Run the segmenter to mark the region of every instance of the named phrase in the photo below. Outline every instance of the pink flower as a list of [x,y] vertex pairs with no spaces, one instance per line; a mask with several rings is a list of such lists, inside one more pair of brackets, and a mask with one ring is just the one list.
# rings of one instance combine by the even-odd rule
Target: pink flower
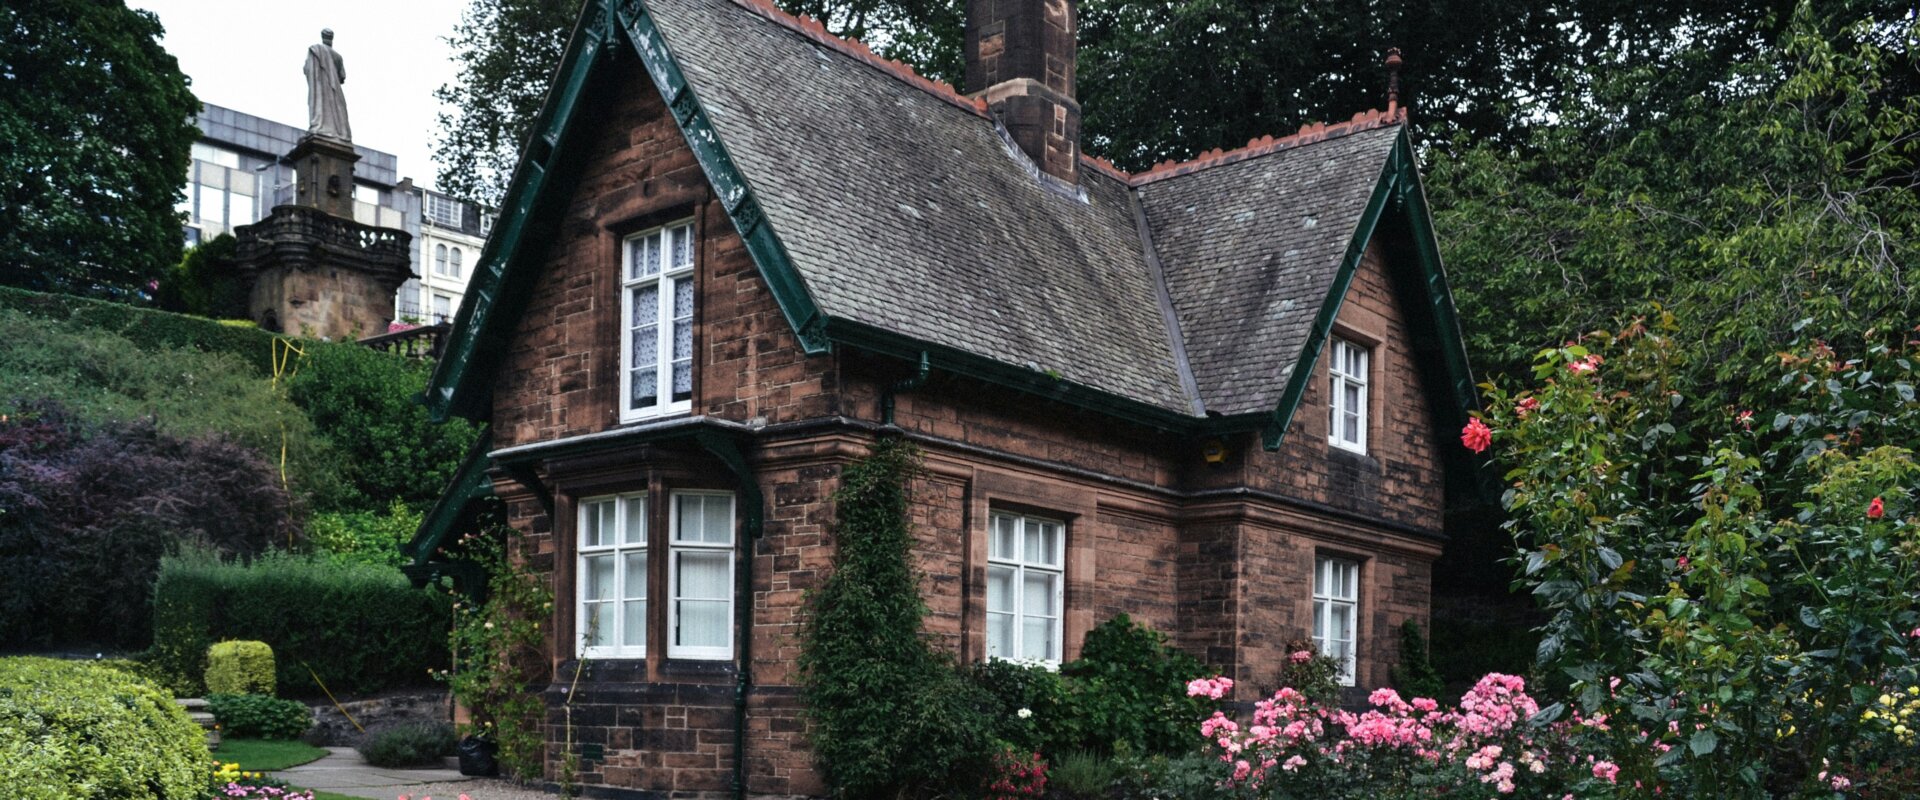
[[1191,681],[1187,686],[1187,693],[1189,697],[1198,697],[1203,696],[1217,700],[1222,698],[1231,691],[1234,683],[1230,678],[1221,677],[1210,679],[1202,678]]
[[1567,363],[1566,368],[1574,374],[1584,374],[1596,371],[1603,360],[1598,354],[1591,354],[1583,358]]
[[1612,783],[1616,782],[1619,771],[1619,767],[1610,761],[1599,761],[1594,764],[1592,768],[1592,773],[1594,777],[1602,779]]
[[1522,419],[1527,418],[1533,411],[1537,410],[1539,403],[1538,399],[1534,397],[1527,397],[1522,399],[1516,404],[1515,409],[1516,416]]
[[1737,416],[1737,421],[1746,429],[1751,430],[1751,422],[1754,412],[1751,410],[1742,410]]
[[1680,570],[1684,572],[1690,570],[1690,560],[1687,556],[1682,556],[1677,559],[1677,565]]
[[1299,650],[1290,654],[1290,662],[1297,664],[1303,664],[1308,662],[1312,659],[1313,655],[1309,650]]
[[1883,518],[1885,513],[1883,501],[1881,497],[1875,497],[1869,504],[1867,514],[1869,519],[1877,520]]
[[1461,440],[1466,448],[1475,453],[1483,452],[1491,443],[1492,439],[1491,430],[1479,418],[1475,417],[1470,419],[1462,431]]

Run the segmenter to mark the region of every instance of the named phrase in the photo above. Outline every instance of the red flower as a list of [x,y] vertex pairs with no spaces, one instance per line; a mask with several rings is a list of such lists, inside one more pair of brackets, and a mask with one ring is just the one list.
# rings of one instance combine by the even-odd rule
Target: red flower
[[1475,453],[1483,452],[1491,444],[1492,432],[1478,417],[1470,419],[1462,431],[1461,440],[1464,446]]
[[1539,402],[1536,397],[1526,397],[1519,401],[1515,407],[1515,413],[1519,418],[1524,419],[1529,416],[1532,412],[1538,408]]
[[1867,518],[1877,520],[1883,518],[1885,513],[1883,501],[1881,497],[1875,497],[1869,504],[1867,512]]

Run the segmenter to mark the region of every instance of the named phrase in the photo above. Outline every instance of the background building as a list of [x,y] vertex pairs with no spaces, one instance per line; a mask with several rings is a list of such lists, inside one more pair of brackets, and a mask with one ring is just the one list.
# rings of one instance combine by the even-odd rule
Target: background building
[[[492,214],[483,208],[412,184],[411,178],[400,178],[396,155],[355,144],[360,159],[354,166],[354,220],[363,224],[403,230],[413,235],[412,277],[396,292],[395,317],[400,321],[423,325],[452,319],[492,222]],[[178,209],[186,216],[186,242],[191,246],[267,217],[273,207],[294,202],[294,166],[286,157],[305,133],[304,129],[207,103],[196,119],[202,135],[193,146],[185,194]]]

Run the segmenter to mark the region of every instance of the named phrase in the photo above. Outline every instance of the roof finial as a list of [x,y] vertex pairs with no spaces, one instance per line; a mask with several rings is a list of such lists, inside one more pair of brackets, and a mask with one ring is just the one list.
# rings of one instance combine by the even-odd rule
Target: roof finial
[[1391,120],[1399,111],[1399,87],[1400,69],[1403,63],[1400,48],[1389,48],[1385,64],[1388,72],[1387,115]]

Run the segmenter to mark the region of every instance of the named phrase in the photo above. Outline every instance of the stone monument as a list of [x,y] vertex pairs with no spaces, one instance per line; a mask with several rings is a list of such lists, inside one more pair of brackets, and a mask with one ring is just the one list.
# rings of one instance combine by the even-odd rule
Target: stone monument
[[236,268],[249,286],[249,313],[256,323],[269,330],[334,339],[382,334],[394,317],[394,293],[411,274],[410,233],[360,224],[354,220],[354,164],[360,159],[353,146],[342,84],[345,80],[344,58],[332,47],[333,31],[324,29],[321,43],[310,46],[303,69],[308,89],[309,129],[287,156],[296,169],[296,194],[293,204],[275,207],[268,219],[236,229]]

